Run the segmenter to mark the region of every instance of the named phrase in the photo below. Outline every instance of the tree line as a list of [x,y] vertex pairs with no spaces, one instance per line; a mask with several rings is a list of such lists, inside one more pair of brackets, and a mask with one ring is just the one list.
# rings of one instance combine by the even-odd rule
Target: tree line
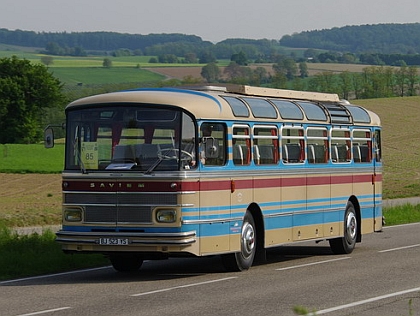
[[420,53],[420,23],[409,23],[405,24],[384,24],[337,27],[330,29],[307,31],[283,36],[280,40],[280,45],[298,48],[311,48],[328,50],[345,52],[362,53],[360,52],[393,54],[394,53],[409,54],[416,54]]
[[317,92],[334,93],[339,94],[341,98],[350,99],[382,98],[398,96],[400,97],[418,95],[419,85],[418,68],[415,66],[408,66],[404,64],[399,67],[379,66],[368,66],[363,69],[362,73],[352,73],[348,71],[344,71],[340,73],[336,73],[329,71],[320,72],[311,77],[308,76],[308,67],[306,62],[297,63],[291,58],[282,57],[272,65],[272,72],[268,72],[266,68],[259,66],[255,67],[241,66],[233,60],[229,65],[222,70],[216,63],[210,63],[202,68],[201,75],[208,83],[221,82],[237,84],[247,84],[259,86],[261,85],[275,88]]
[[355,63],[382,65],[397,65],[402,60],[408,65],[420,65],[420,22],[410,24],[387,24],[352,26],[326,30],[308,31],[284,36],[279,40],[255,39],[228,39],[215,43],[204,41],[199,36],[180,34],[151,34],[147,35],[131,34],[124,34],[113,32],[59,32],[55,33],[0,29],[0,43],[31,47],[39,47],[42,52],[51,55],[68,55],[75,56],[98,55],[123,56],[130,55],[165,56],[174,55],[179,59],[169,58],[174,62],[183,62],[185,56],[195,55],[199,62],[208,63],[212,60],[228,59],[235,54],[244,53],[249,61],[256,63],[276,62],[276,55],[288,55],[286,48],[306,48],[303,55],[296,50],[292,54],[295,61]]

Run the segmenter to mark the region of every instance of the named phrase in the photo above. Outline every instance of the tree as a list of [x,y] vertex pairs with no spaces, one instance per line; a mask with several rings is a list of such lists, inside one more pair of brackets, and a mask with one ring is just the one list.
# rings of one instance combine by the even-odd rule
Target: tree
[[103,67],[110,68],[112,67],[112,63],[111,59],[107,58],[104,58],[103,62],[102,66],[103,64]]
[[52,64],[53,64],[53,57],[51,56],[43,56],[41,57],[41,61],[44,65],[48,66]]
[[214,63],[216,62],[216,58],[212,52],[208,51],[202,51],[199,57],[199,63],[206,64]]
[[283,74],[287,79],[288,80],[293,80],[296,75],[298,69],[295,61],[291,58],[281,58],[277,63],[273,65],[273,69],[276,73],[277,74]]
[[220,70],[218,66],[213,62],[214,63],[210,63],[203,67],[202,68],[201,72],[201,76],[206,79],[207,82],[216,82],[219,80]]
[[240,53],[236,53],[231,56],[231,61],[236,63],[237,64],[241,66],[246,66],[248,63],[248,59],[246,54],[242,51],[238,52]]
[[46,110],[63,105],[64,97],[60,90],[62,86],[59,80],[49,73],[46,66],[39,64],[32,64],[26,59],[19,59],[15,56],[0,59],[0,143],[32,143],[42,139],[43,124],[43,120]]
[[309,76],[308,71],[307,63],[306,62],[302,62],[298,64],[300,65],[299,66],[300,78],[305,78]]
[[418,78],[418,70],[416,66],[410,66],[408,70],[408,95],[411,96],[415,96],[416,94],[416,85]]
[[198,59],[195,53],[190,52],[190,53],[185,54],[184,58],[184,62],[187,63],[197,63],[198,61]]
[[228,77],[230,81],[233,81],[234,79],[242,76],[242,72],[241,67],[239,64],[234,61],[231,61],[228,66],[226,66],[224,70],[224,74]]
[[342,97],[347,100],[349,99],[350,93],[351,92],[353,88],[352,81],[352,77],[350,72],[349,71],[345,71],[339,74],[339,85],[341,92]]
[[404,61],[402,63],[400,68],[395,70],[395,82],[398,95],[401,97],[405,96],[406,92],[406,90],[405,89],[408,83],[408,68]]

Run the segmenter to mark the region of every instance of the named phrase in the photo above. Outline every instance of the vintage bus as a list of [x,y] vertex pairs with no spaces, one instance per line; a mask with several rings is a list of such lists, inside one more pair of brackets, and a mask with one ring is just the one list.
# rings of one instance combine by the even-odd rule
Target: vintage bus
[[[62,179],[63,200],[62,209],[62,228],[55,237],[66,253],[101,253],[109,257],[114,268],[119,271],[137,271],[145,259],[163,259],[174,256],[197,256],[220,255],[226,268],[231,271],[247,270],[255,260],[263,260],[268,248],[295,242],[328,240],[333,253],[351,253],[364,234],[382,230],[382,192],[381,129],[379,116],[367,110],[339,99],[337,95],[246,86],[204,86],[191,88],[148,88],[91,96],[73,102],[66,107],[66,130],[65,163]],[[47,147],[54,144],[52,131],[48,127],[45,138]]]

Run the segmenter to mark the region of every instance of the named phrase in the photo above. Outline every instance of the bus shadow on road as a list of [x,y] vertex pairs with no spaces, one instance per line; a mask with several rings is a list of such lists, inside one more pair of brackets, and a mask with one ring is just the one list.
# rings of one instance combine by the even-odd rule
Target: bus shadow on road
[[[309,257],[318,256],[335,256],[331,250],[329,246],[324,246],[316,245],[310,246],[306,245],[298,246],[292,245],[294,246],[283,246],[267,250],[266,255],[266,264],[273,264],[288,261]],[[263,262],[258,264],[265,264]]]
[[[15,286],[57,284],[81,284],[90,283],[95,284],[145,282],[150,282],[166,280],[186,279],[199,276],[233,273],[226,270],[222,262],[221,256],[215,255],[215,256],[181,258],[171,258],[167,260],[146,260],[139,271],[128,273],[117,272],[110,266],[96,268],[49,275],[4,282],[1,286]],[[250,271],[256,267],[262,268],[266,265],[274,265],[310,257],[335,256],[327,245],[316,244],[310,245],[306,244],[298,245],[282,246],[266,250],[266,260],[255,262]]]

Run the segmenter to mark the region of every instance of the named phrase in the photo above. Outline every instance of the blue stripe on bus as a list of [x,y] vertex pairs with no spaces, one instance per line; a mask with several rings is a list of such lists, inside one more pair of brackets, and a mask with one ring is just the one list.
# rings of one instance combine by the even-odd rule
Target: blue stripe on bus
[[149,91],[156,92],[154,91],[160,92],[164,91],[165,92],[171,92],[188,94],[195,95],[203,97],[210,99],[215,102],[218,106],[220,111],[222,111],[222,106],[219,100],[213,96],[199,91],[189,90],[180,89],[174,88],[140,88],[138,89],[125,90],[128,91]]
[[[348,198],[346,197],[338,197],[331,200],[328,198],[323,199],[301,200],[278,202],[273,202],[261,203],[259,204],[265,217],[271,216],[276,217],[283,217],[289,213],[293,213],[294,216],[301,216],[300,212],[313,211],[307,214],[313,214],[319,211],[321,215],[324,214],[341,212],[342,216],[334,221],[339,220],[343,217]],[[248,205],[249,204],[241,204],[241,205],[210,207],[205,209],[193,208],[182,208],[183,220],[218,220],[222,219],[229,220],[232,218],[242,218]],[[373,211],[373,195],[366,195],[365,197],[366,201],[363,200],[359,202],[362,209],[362,218],[367,218],[372,217]],[[214,214],[214,212],[225,212],[225,214]],[[195,213],[199,215],[187,215],[190,213]]]

